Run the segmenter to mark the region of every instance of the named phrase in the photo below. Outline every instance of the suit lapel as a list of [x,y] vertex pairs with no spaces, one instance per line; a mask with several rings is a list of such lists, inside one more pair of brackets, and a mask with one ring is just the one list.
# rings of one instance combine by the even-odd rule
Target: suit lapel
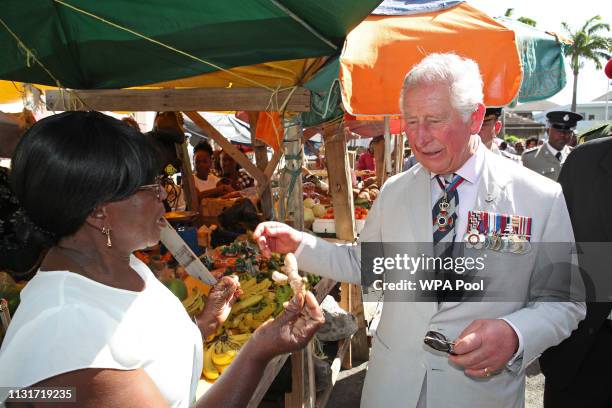
[[[409,225],[414,234],[414,242],[423,243],[432,243],[431,247],[428,248],[427,255],[433,254],[433,241],[432,220],[431,210],[432,206],[431,199],[431,185],[430,172],[422,166],[415,174],[414,182],[409,187],[409,191],[405,192],[413,199],[410,200],[411,206],[409,213]],[[437,302],[416,302],[412,305],[415,311],[425,319],[430,320],[432,316],[436,313],[438,306]]]
[[410,191],[408,192],[413,199],[411,200],[412,206],[409,219],[416,242],[433,242],[431,211],[432,206],[431,201],[431,186],[430,173],[425,168],[421,167],[416,173],[414,183]]

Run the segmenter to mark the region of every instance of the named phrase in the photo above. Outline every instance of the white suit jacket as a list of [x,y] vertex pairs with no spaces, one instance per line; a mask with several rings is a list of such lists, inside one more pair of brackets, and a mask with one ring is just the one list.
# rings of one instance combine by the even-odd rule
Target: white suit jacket
[[[530,296],[529,287],[534,271],[534,257],[483,250],[487,253],[488,265],[496,264],[497,284],[515,291],[515,298],[524,300],[505,302],[445,302],[439,306],[437,302],[385,302],[374,340],[361,402],[363,407],[416,407],[423,382],[427,381],[426,408],[524,407],[524,368],[545,350],[567,338],[585,316],[585,304],[578,301],[544,302]],[[560,185],[486,150],[483,172],[474,209],[532,217],[532,242],[574,242],[570,220]],[[368,217],[359,242],[432,242],[431,187],[429,172],[419,164],[408,171],[390,178],[385,184]],[[426,331],[435,330],[443,333],[450,339],[454,339],[475,319],[502,318],[510,321],[522,334],[524,350],[522,357],[500,373],[485,379],[476,379],[466,376],[462,370],[449,362],[446,354],[436,352],[423,344]],[[298,255],[300,269],[340,281],[360,284],[361,245],[335,245],[309,235],[304,241]]]

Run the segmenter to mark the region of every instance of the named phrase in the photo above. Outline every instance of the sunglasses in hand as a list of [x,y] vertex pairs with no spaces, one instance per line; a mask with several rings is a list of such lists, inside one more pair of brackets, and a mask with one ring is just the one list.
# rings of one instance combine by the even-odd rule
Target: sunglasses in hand
[[428,331],[424,339],[424,343],[435,350],[451,354],[455,354],[454,349],[455,343],[449,340],[441,333],[434,331]]

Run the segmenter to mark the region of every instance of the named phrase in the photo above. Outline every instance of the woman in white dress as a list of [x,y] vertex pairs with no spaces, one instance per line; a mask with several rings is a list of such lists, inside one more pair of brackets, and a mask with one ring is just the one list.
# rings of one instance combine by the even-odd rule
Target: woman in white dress
[[29,387],[70,387],[73,399],[53,406],[106,407],[189,407],[245,407],[266,365],[276,355],[299,349],[306,344],[323,322],[323,316],[312,294],[295,297],[281,316],[258,329],[217,383],[196,403],[195,392],[202,368],[202,341],[224,322],[239,292],[238,282],[226,276],[212,289],[205,310],[192,321],[177,298],[156,279],[146,265],[132,255],[133,251],[158,243],[163,222],[165,192],[156,179],[158,167],[156,153],[140,132],[117,120],[97,112],[67,112],[40,120],[22,138],[13,156],[11,173],[0,172],[0,270],[19,272],[40,265],[37,273],[21,293],[21,301],[0,350],[0,406],[12,391]]

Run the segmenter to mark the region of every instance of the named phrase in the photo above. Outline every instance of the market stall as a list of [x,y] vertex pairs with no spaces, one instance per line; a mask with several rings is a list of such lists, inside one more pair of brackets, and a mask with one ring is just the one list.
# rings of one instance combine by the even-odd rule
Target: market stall
[[[205,111],[246,110],[252,118],[265,122],[272,112],[300,112],[310,109],[309,92],[298,88],[324,61],[321,56],[330,55],[339,49],[347,32],[376,5],[379,1],[341,2],[325,5],[314,2],[252,3],[247,10],[241,2],[239,17],[234,2],[225,2],[212,12],[204,6],[186,2],[170,6],[156,1],[135,5],[131,2],[115,2],[112,6],[55,0],[32,8],[17,2],[7,5],[0,35],[10,49],[0,66],[0,78],[7,81],[2,88],[4,101],[14,97],[35,100],[37,93],[26,82],[57,88],[46,93],[45,102],[49,109],[61,110],[182,111],[258,180],[262,203],[266,202],[265,191],[284,148],[279,143],[270,163],[264,161],[265,146],[257,143],[256,132],[252,134],[257,160],[253,165],[207,121],[197,112]],[[183,278],[195,287],[184,300],[189,312],[201,307],[198,282],[185,275],[167,254],[152,253],[149,262],[172,286],[181,287],[176,278]],[[308,405],[314,406],[312,365],[300,352],[291,357],[294,363],[292,392],[287,397],[287,406],[303,406],[306,378],[311,378]],[[31,36],[32,31],[24,22],[36,24],[43,17],[51,34]],[[297,207],[294,201],[288,203],[288,214],[295,226],[301,222],[301,196]],[[301,150],[301,126],[288,124],[292,119],[288,118],[284,125],[298,136],[292,148],[296,157]],[[252,403],[263,395],[268,384],[262,381]],[[193,38],[217,38],[223,41],[194,43]],[[289,195],[302,194],[299,188],[285,186]],[[152,83],[159,83],[146,89],[120,89]],[[274,367],[269,367],[265,378],[275,378]],[[230,333],[227,337],[245,335],[238,322],[238,333]],[[250,27],[250,35],[244,36],[244,26]],[[218,356],[222,351],[215,358],[219,364],[228,361]],[[310,367],[310,375],[305,375],[304,363]],[[80,56],[78,60],[72,58],[70,49]],[[53,36],[58,31],[65,33],[61,38]],[[187,164],[184,179],[190,179]],[[263,46],[252,47],[254,39]],[[209,377],[215,376],[209,363]],[[190,208],[198,207],[191,199]],[[163,22],[158,17],[163,8]]]

